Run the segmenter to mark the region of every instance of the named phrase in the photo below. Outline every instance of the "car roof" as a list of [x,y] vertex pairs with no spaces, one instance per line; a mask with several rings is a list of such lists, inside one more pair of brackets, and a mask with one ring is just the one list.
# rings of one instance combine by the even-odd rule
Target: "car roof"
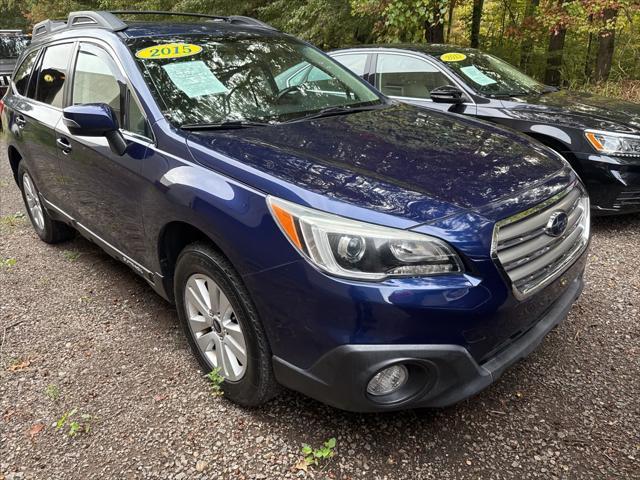
[[446,44],[411,44],[406,43],[402,44],[373,44],[353,46],[335,50],[330,53],[341,51],[363,49],[382,49],[405,50],[423,53],[434,56],[439,56],[445,53],[451,52],[470,53],[477,53],[479,50],[472,48]]
[[[254,18],[243,16],[221,16],[183,12],[148,11],[78,11],[70,12],[67,19],[57,20],[44,20],[33,26],[33,45],[61,38],[72,38],[76,36],[95,35],[106,31],[117,35],[121,38],[166,37],[170,36],[199,34],[203,35],[223,37],[227,35],[236,37],[238,33],[254,33],[277,35],[285,35],[269,25]],[[144,18],[144,20],[134,19],[130,21],[126,18],[131,16]],[[167,18],[163,21],[151,21],[159,16]]]
[[152,22],[148,21],[142,22],[127,22],[127,28],[118,33],[123,37],[132,39],[139,38],[184,35],[202,35],[223,37],[228,35],[231,36],[238,34],[255,34],[279,36],[285,35],[277,30],[257,26],[237,25],[219,21],[191,22]]

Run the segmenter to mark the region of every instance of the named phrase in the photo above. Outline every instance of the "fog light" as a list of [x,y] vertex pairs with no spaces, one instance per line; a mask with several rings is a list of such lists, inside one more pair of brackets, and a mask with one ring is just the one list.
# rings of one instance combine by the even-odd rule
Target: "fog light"
[[389,394],[399,389],[407,382],[408,376],[408,369],[403,365],[395,365],[381,370],[368,382],[367,391],[370,395],[379,396]]

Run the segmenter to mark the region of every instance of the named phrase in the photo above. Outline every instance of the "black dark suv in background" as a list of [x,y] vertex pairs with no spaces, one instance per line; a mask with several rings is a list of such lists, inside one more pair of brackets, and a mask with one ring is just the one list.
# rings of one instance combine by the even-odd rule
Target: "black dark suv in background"
[[11,76],[16,64],[16,62],[20,54],[26,47],[29,43],[29,36],[24,34],[19,30],[0,30],[0,97],[4,96],[8,87],[10,84]]
[[[334,51],[329,54],[374,85],[384,94],[400,101],[435,110],[468,115],[511,128],[536,139],[557,152],[569,162],[586,184],[595,214],[607,214],[640,212],[640,105],[615,99],[543,85],[499,58],[477,50],[449,45],[373,45]],[[299,73],[293,80],[301,78]]]

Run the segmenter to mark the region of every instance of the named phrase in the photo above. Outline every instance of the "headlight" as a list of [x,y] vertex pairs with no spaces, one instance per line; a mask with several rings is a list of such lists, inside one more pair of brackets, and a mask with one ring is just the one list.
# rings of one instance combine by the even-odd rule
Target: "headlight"
[[272,197],[268,197],[267,202],[274,219],[285,235],[300,253],[319,268],[333,275],[355,279],[376,280],[398,276],[420,276],[460,272],[464,270],[457,254],[443,241],[423,234],[365,223],[330,214]]
[[623,156],[640,156],[640,136],[634,135],[598,131],[586,130],[585,135],[589,142],[594,148],[598,152],[607,154]]

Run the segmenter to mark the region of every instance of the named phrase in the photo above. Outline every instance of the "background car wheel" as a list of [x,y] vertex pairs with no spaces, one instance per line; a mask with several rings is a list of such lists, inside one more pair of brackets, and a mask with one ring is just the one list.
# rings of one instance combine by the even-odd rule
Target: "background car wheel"
[[61,222],[52,219],[44,206],[38,190],[32,178],[24,165],[24,162],[20,162],[18,169],[18,176],[24,202],[30,219],[34,229],[38,235],[44,242],[52,244],[68,240],[75,235],[75,231],[67,225]]
[[200,364],[207,373],[216,368],[225,379],[222,385],[225,397],[243,406],[257,406],[272,398],[277,392],[277,384],[273,375],[270,350],[267,339],[252,302],[240,278],[226,258],[208,244],[199,242],[186,247],[178,257],[174,280],[174,291],[179,318],[190,345]]

